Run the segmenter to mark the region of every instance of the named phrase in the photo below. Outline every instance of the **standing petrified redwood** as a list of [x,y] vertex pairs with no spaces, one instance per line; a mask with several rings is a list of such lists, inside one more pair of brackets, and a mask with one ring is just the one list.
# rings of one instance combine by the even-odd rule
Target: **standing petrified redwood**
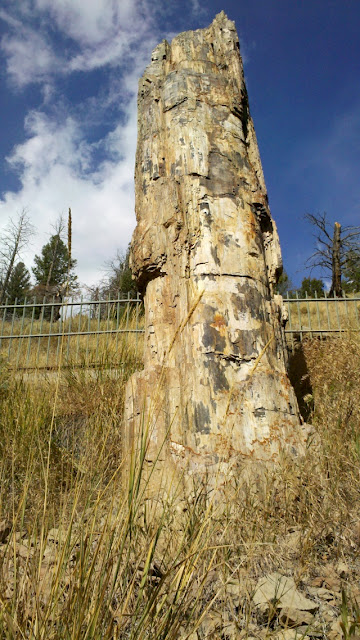
[[137,223],[132,242],[132,269],[145,294],[146,327],[144,370],[132,377],[127,386],[125,417],[129,440],[139,433],[142,414],[150,425],[150,445],[146,459],[154,461],[165,441],[158,460],[186,467],[190,472],[208,470],[212,466],[225,471],[243,456],[273,460],[282,447],[300,450],[303,444],[296,398],[285,371],[281,299],[274,295],[274,286],[282,268],[280,248],[275,224],[271,217],[253,123],[250,115],[237,34],[234,24],[222,11],[208,28],[179,34],[170,45],[165,40],[154,50],[151,62],[140,81],[138,103],[138,141],[136,163],[136,207]]

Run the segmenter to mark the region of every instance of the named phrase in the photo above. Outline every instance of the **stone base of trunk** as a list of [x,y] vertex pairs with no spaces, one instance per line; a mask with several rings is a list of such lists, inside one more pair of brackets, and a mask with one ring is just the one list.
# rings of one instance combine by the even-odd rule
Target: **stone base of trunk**
[[[199,424],[188,404],[184,406],[181,401],[181,386],[179,382],[179,370],[174,367],[159,367],[137,373],[127,382],[125,406],[125,454],[132,452],[137,458],[142,457],[142,481],[147,487],[146,492],[147,498],[166,501],[171,494],[191,495],[195,485],[203,484],[208,490],[221,489],[233,477],[243,478],[261,475],[261,468],[266,469],[280,463],[283,455],[299,459],[304,455],[309,432],[308,426],[299,424],[296,400],[293,390],[286,377],[269,371],[259,371],[253,378],[236,385],[224,395],[223,401],[216,405],[216,410],[211,417],[218,425],[218,429],[196,431],[196,424],[189,422],[189,414]],[[279,390],[280,410],[274,411],[273,407],[262,408],[261,422],[253,401],[259,395],[257,391],[269,383],[269,377],[272,385]],[[196,406],[196,398],[201,397],[198,390],[199,380],[193,380],[193,406]],[[285,411],[292,401],[294,408],[294,414]],[[203,411],[208,418],[209,407],[203,406]],[[189,384],[191,384],[191,372],[189,371]]]

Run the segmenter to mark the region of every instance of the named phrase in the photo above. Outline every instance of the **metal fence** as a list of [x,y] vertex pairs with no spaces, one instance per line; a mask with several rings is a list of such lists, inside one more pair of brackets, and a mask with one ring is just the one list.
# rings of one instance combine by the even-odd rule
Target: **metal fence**
[[133,297],[120,295],[115,298],[109,298],[101,300],[67,299],[60,301],[56,298],[39,300],[35,298],[10,304],[6,301],[0,308],[0,357],[5,359],[13,369],[38,369],[51,370],[60,367],[86,367],[117,366],[121,365],[124,357],[124,350],[132,349],[136,358],[143,328],[142,300],[139,295]]
[[339,298],[335,298],[326,297],[322,298],[305,296],[305,298],[289,298],[288,296],[283,298],[288,310],[288,321],[285,330],[287,341],[293,350],[296,342],[302,341],[304,337],[313,337],[318,336],[325,337],[338,335],[346,331],[360,331],[360,297],[352,296]]
[[[141,346],[144,330],[144,319],[142,311],[142,301],[139,295],[133,297],[120,295],[116,298],[99,300],[69,299],[61,301],[54,299],[33,300],[0,305],[0,358],[6,359],[11,368],[22,370],[51,370],[60,367],[116,367],[123,363],[125,354],[131,350],[135,358],[142,353]],[[294,349],[295,344],[306,336],[335,336],[347,330],[360,331],[360,297],[328,298],[315,298],[283,298],[288,310],[288,320],[285,331],[289,347]]]

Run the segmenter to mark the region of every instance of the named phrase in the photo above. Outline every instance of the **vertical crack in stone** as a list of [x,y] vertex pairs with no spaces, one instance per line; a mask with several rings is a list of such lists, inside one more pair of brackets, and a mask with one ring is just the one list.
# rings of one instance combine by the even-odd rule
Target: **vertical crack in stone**
[[179,34],[170,44],[165,41],[156,48],[139,84],[138,111],[138,139],[135,176],[137,226],[132,239],[131,261],[134,274],[145,292],[145,316],[146,322],[144,370],[134,375],[126,388],[125,428],[129,442],[140,430],[142,411],[149,412],[150,438],[148,457],[153,460],[166,439],[158,462],[186,468],[189,473],[202,472],[221,463],[228,470],[238,464],[241,456],[269,460],[276,458],[282,448],[301,451],[303,438],[295,396],[286,374],[282,300],[273,291],[282,268],[281,254],[275,221],[271,217],[254,127],[250,114],[237,33],[233,23],[222,11],[208,28]]

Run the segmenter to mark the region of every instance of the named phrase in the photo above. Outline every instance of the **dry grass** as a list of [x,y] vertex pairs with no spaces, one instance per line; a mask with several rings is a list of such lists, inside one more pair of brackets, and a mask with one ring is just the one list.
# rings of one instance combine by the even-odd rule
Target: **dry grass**
[[[29,317],[15,319],[2,323],[2,333],[0,339],[0,357],[5,358],[10,367],[18,369],[56,369],[61,361],[61,366],[78,367],[96,366],[102,368],[109,365],[117,366],[124,360],[124,351],[132,353],[135,359],[142,355],[143,343],[143,334],[133,332],[137,329],[143,330],[143,317],[141,310],[133,308],[129,305],[128,312],[127,307],[123,310],[115,309],[115,315],[108,313],[109,317],[100,320],[79,314],[65,320],[51,323],[47,320],[33,320]],[[9,335],[25,337],[10,340]],[[82,331],[85,335],[66,335],[71,333],[80,334]],[[44,333],[46,337],[36,337]],[[128,329],[130,333],[122,333]],[[115,333],[105,333],[113,330]]]
[[[275,569],[295,575],[298,581],[317,572],[319,567],[346,558],[354,579],[359,575],[360,518],[359,481],[360,435],[359,423],[360,343],[351,333],[339,339],[305,342],[304,353],[311,389],[306,398],[316,435],[303,460],[296,462],[285,457],[277,470],[268,470],[257,490],[244,486],[235,478],[230,479],[221,500],[214,501],[204,486],[194,487],[193,494],[178,504],[171,498],[161,511],[153,512],[142,496],[142,453],[147,443],[140,443],[139,458],[126,487],[121,484],[123,458],[121,431],[124,383],[138,364],[128,343],[123,348],[124,366],[117,372],[104,368],[89,376],[85,370],[68,369],[65,373],[35,381],[14,379],[5,364],[0,371],[0,441],[2,461],[0,484],[0,520],[4,521],[0,565],[0,638],[62,639],[164,639],[187,638],[200,626],[208,613],[227,615],[244,634],[253,615],[251,597],[256,578]],[[295,532],[300,542],[294,547],[288,544]],[[271,638],[271,623],[263,625]],[[6,522],[12,530],[6,533]]]

